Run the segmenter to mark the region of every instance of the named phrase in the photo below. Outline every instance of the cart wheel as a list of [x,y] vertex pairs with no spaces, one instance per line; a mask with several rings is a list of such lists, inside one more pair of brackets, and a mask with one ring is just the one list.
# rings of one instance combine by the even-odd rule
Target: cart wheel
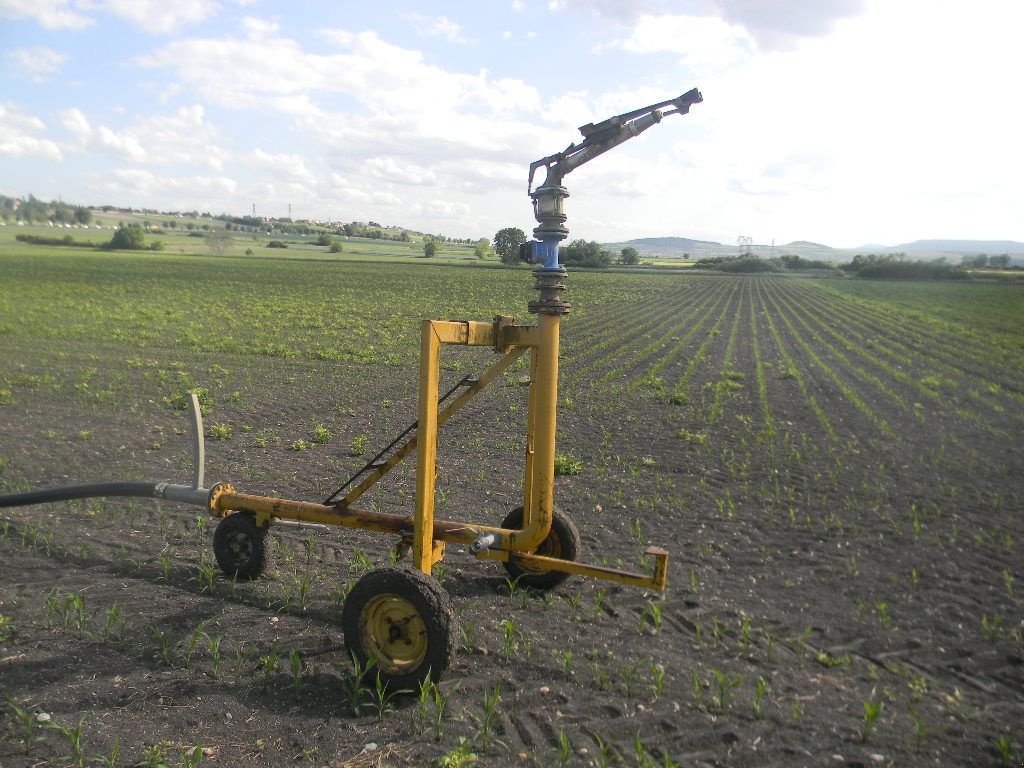
[[[531,553],[538,555],[572,561],[576,561],[581,547],[581,538],[578,530],[570,518],[556,508],[553,515],[552,525],[548,537]],[[507,561],[505,567],[510,576],[522,586],[542,590],[549,590],[561,584],[570,574],[526,567]],[[501,527],[514,530],[523,528],[523,507],[517,507],[510,512],[503,522]]]
[[247,581],[254,580],[264,573],[271,560],[271,552],[268,545],[267,528],[261,528],[256,524],[255,516],[249,513],[239,512],[223,518],[218,524],[214,534],[213,543],[214,553],[219,566],[225,575]]
[[447,593],[434,578],[412,568],[401,566],[379,568],[366,573],[355,585],[345,600],[342,616],[342,625],[346,646],[361,666],[373,660],[381,681],[391,691],[417,691],[427,677],[437,682],[450,665],[454,652],[454,609]]

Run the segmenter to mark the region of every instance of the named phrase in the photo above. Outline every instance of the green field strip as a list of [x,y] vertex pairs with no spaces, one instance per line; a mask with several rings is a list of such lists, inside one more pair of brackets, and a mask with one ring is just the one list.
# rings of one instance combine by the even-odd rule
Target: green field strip
[[704,360],[708,349],[717,336],[719,327],[727,315],[739,286],[739,282],[733,282],[726,298],[716,316],[715,321],[707,333],[700,346],[692,356],[682,375],[676,382],[670,395],[670,400],[676,404],[689,403],[689,397],[687,390],[699,364]]
[[[921,345],[923,353],[941,358],[962,367],[964,360],[972,360],[980,367],[989,371],[1002,370],[1009,382],[1019,382],[1024,375],[1024,348],[1019,339],[1002,332],[985,335],[968,326],[918,311],[859,296],[853,296],[831,285],[821,285],[822,291],[845,298],[847,306],[860,308],[876,318],[880,315],[889,319],[904,332],[903,338]],[[1020,310],[1019,324],[1024,327],[1024,310]],[[1024,307],[1024,288],[1017,295]],[[914,287],[904,287],[910,291]]]
[[[607,371],[597,379],[595,383],[604,384],[611,380],[622,376],[631,370],[635,371],[642,366],[644,361],[665,347],[666,337],[670,339],[683,328],[690,327],[689,331],[684,338],[688,339],[692,337],[696,324],[692,322],[695,317],[699,318],[709,303],[713,301],[718,302],[724,294],[724,290],[716,286],[704,294],[701,303],[689,302],[684,313],[680,313],[678,307],[674,307],[668,322],[645,334],[645,338],[653,336],[654,340],[642,348],[637,350],[615,367]],[[635,391],[643,382],[658,374],[647,367],[642,375],[635,376],[629,387],[629,391]],[[674,345],[672,349],[680,349],[681,340]]]
[[788,315],[779,305],[772,295],[767,295],[768,301],[789,332],[795,342],[807,357],[827,378],[831,380],[851,405],[864,415],[878,430],[888,437],[895,438],[896,434],[887,421],[876,413],[827,361],[822,358],[813,347],[799,332]]
[[[851,371],[863,382],[871,386],[895,402],[903,412],[909,409],[906,400],[893,390],[889,385],[876,375],[857,364],[843,351],[825,338],[828,336],[834,338],[845,348],[856,353],[858,350],[847,342],[842,336],[834,331],[822,318],[822,314],[809,313],[802,298],[794,301],[787,300],[785,304],[793,319],[803,327],[814,338],[816,343],[824,348]],[[858,355],[870,364],[877,365],[870,356]]]
[[[804,299],[809,306],[813,305],[843,321],[843,327],[849,332],[846,341],[850,350],[882,367],[889,375],[910,387],[919,395],[937,403],[944,401],[946,397],[939,386],[929,385],[932,380],[956,385],[962,381],[974,381],[975,389],[965,383],[960,384],[961,396],[968,398],[999,414],[1005,413],[1006,405],[995,398],[991,388],[998,387],[998,392],[1016,404],[1024,404],[1024,395],[1004,389],[978,373],[948,362],[936,360],[934,355],[924,355],[921,350],[910,347],[902,341],[907,335],[890,336],[890,327],[876,316],[873,324],[865,316],[846,314],[847,304],[829,303],[821,296],[815,297],[808,296]],[[921,374],[912,376],[898,366],[904,366]],[[833,336],[842,342],[844,337],[833,332]],[[940,376],[940,371],[952,376],[952,379]],[[889,358],[899,365],[885,361],[882,356]],[[868,349],[881,354],[872,357]]]
[[597,322],[587,322],[579,324],[579,335],[573,339],[582,339],[568,350],[570,357],[575,355],[577,347],[586,351],[594,338],[610,339],[616,336],[625,329],[636,324],[638,320],[668,316],[670,307],[678,303],[688,303],[692,301],[691,296],[700,296],[708,290],[707,284],[691,283],[669,292],[656,291],[644,296],[633,297],[628,300],[617,301],[609,305],[614,311],[606,312],[598,306],[589,316],[600,318]]
[[877,303],[905,314],[921,318],[927,325],[933,325],[936,320],[947,326],[955,326],[982,340],[995,336],[1001,337],[1008,346],[1016,348],[1019,355],[1024,353],[1024,342],[1019,333],[1024,317],[1024,284],[1005,284],[968,281],[863,281],[853,280],[830,285],[831,290],[866,302]]
[[707,418],[709,423],[715,423],[723,416],[726,398],[731,396],[732,392],[742,388],[741,382],[743,374],[735,370],[733,366],[737,336],[743,317],[743,311],[746,304],[743,297],[750,294],[750,278],[743,278],[740,284],[740,290],[735,305],[735,313],[718,372],[714,382],[714,394]]
[[[949,386],[959,387],[959,396],[969,399],[1004,418],[1008,405],[1019,406],[1024,403],[1024,394],[1005,389],[999,384],[974,371],[952,363],[937,360],[934,354],[925,355],[920,349],[911,347],[896,338],[890,339],[888,348],[879,339],[886,332],[885,325],[865,326],[863,321],[847,320],[847,327],[856,324],[871,333],[871,338],[866,338],[864,334],[851,330],[851,335],[863,341],[865,347],[869,346],[910,369],[919,372],[915,377],[880,359],[877,362],[894,376],[915,390],[917,394],[937,404],[946,403],[949,393],[943,390]],[[978,423],[984,423],[980,414],[961,407],[957,412],[963,417]],[[1013,417],[1024,421],[1024,411],[1014,411]],[[996,395],[1002,395],[1006,400],[1001,402]],[[902,354],[894,348],[902,350]]]
[[[750,337],[754,359],[755,377],[759,405],[762,416],[762,432],[767,442],[770,452],[774,455],[774,438],[776,432],[773,415],[768,392],[767,376],[761,350],[757,318],[758,311],[763,305],[759,302],[755,305],[755,298],[756,288],[752,288],[748,293],[748,298],[750,321]],[[774,467],[774,456],[771,465]]]
[[[965,360],[970,360],[990,373],[1001,368],[1009,382],[1019,381],[1021,373],[1018,366],[1005,367],[1005,357],[992,354],[992,350],[983,343],[973,339],[964,339],[962,327],[949,327],[937,332],[934,323],[918,322],[914,317],[902,314],[892,308],[854,300],[840,302],[849,310],[849,318],[858,317],[871,324],[876,333],[885,333],[904,348],[918,355],[926,355],[931,360],[938,360],[963,370]],[[834,296],[838,295],[822,286],[822,291]],[[986,350],[984,354],[978,354],[982,350]]]
[[[697,322],[691,324],[685,335],[679,338],[667,352],[653,365],[649,368],[643,378],[632,382],[629,387],[629,391],[632,392],[639,388],[643,379],[660,376],[661,372],[681,356],[693,338],[704,326],[713,313],[720,310],[721,303],[726,299],[726,293],[724,289],[711,296],[707,297],[701,305],[697,306],[684,318],[684,322],[694,315],[698,317]],[[708,304],[713,299],[714,305],[704,311]]]
[[802,372],[789,353],[777,326],[760,290],[759,284],[757,290],[759,300],[766,309],[765,316],[769,330],[780,356],[786,364],[787,373],[791,375],[815,416],[827,435],[832,440],[838,439],[838,433],[814,395],[810,393]]
[[[586,362],[574,368],[573,377],[578,379],[587,377],[603,366],[627,355],[635,341],[656,336],[656,343],[660,343],[665,329],[680,324],[679,308],[673,303],[665,306],[659,303],[645,306],[641,314],[641,323],[634,317],[609,330],[619,333],[610,333],[595,344],[591,343],[586,346],[587,357]],[[704,293],[714,292],[717,287],[710,285],[705,288]],[[604,375],[597,381],[606,381],[608,377]],[[686,303],[692,306],[692,300]]]

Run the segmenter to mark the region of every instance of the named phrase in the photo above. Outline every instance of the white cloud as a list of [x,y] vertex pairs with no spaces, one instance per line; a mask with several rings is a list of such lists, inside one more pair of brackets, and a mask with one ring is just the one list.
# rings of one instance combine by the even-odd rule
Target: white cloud
[[[306,52],[297,41],[281,36],[266,36],[258,40],[234,38],[195,38],[172,42],[140,60],[141,65],[172,71],[184,85],[198,89],[208,100],[238,108],[274,108],[294,116],[303,129],[356,141],[395,143],[397,131],[407,140],[417,137],[494,146],[494,138],[506,133],[505,123],[510,116],[540,111],[541,101],[536,88],[514,78],[495,78],[485,71],[474,74],[450,72],[424,61],[423,53],[389,44],[373,32],[354,33],[343,30],[328,30],[321,34],[338,49],[325,55]],[[329,106],[337,97],[353,100],[342,120]]]
[[743,28],[714,17],[663,15],[659,16],[642,16],[636,22],[629,37],[611,42],[608,46],[639,54],[672,53],[680,56],[682,66],[695,76],[724,69],[750,56],[754,51],[753,41]]
[[441,37],[452,42],[463,44],[469,41],[461,33],[461,25],[443,16],[430,18],[417,13],[404,13],[402,17],[416,27],[419,34],[426,37]]
[[27,48],[17,48],[8,52],[5,57],[8,61],[10,69],[19,76],[25,77],[36,83],[44,83],[50,81],[61,69],[68,58],[67,54],[46,47],[38,46]]
[[173,33],[186,26],[198,23],[214,16],[220,7],[216,0],[175,0],[171,3],[164,0],[105,0],[104,5],[109,12],[132,23],[147,32],[166,34]]
[[748,0],[713,0],[725,21],[743,26],[765,49],[788,48],[795,44],[798,38],[821,37],[831,32],[837,20],[861,15],[865,10],[865,0],[774,0],[770,2],[752,2]]
[[73,145],[76,149],[131,162],[164,165],[190,164],[222,170],[226,153],[215,144],[216,130],[204,121],[205,112],[200,104],[180,108],[173,113],[138,118],[135,122],[119,129],[101,125],[94,127],[82,111],[77,108],[64,109],[59,115],[62,125],[74,139]]
[[34,135],[44,132],[47,126],[37,117],[23,113],[11,104],[0,103],[0,156],[17,157],[40,157],[53,160],[62,160],[62,154],[57,144],[50,140]]
[[33,19],[47,29],[82,29],[91,25],[95,21],[78,10],[88,7],[86,3],[72,3],[67,0],[0,0],[0,19],[18,20],[23,19]]
[[237,180],[224,176],[212,176],[194,175],[186,176],[158,175],[145,169],[115,169],[106,173],[94,175],[90,180],[91,187],[103,191],[109,198],[123,201],[129,205],[175,210],[188,210],[195,208],[202,210],[218,210],[226,199],[233,199],[240,192]]
[[362,167],[369,175],[379,179],[394,182],[399,184],[420,185],[434,185],[437,181],[437,175],[433,170],[422,167],[412,162],[405,162],[399,163],[394,157],[371,157],[362,162]]
[[284,182],[312,185],[316,184],[316,178],[306,165],[306,157],[296,154],[271,154],[257,148],[253,153],[241,159],[247,166],[268,172],[273,177]]

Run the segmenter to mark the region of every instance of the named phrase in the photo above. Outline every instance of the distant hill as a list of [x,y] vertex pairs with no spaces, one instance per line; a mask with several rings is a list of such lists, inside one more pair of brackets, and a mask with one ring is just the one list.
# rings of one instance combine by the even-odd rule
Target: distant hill
[[[629,246],[634,247],[642,258],[687,258],[695,260],[714,257],[735,256],[740,252],[737,244],[725,244],[682,237],[653,237],[635,239],[618,243],[605,243],[603,247],[617,254],[622,247]],[[759,257],[768,258],[791,254],[811,260],[846,261],[853,257],[849,252],[808,241],[795,241],[785,245],[751,244],[748,249]]]
[[897,252],[916,253],[991,254],[1011,254],[1024,255],[1024,243],[1015,241],[955,240],[937,240],[919,240],[894,246],[889,250]]
[[782,248],[789,248],[793,247],[798,248],[810,248],[834,250],[832,247],[810,241],[797,240],[779,247]]

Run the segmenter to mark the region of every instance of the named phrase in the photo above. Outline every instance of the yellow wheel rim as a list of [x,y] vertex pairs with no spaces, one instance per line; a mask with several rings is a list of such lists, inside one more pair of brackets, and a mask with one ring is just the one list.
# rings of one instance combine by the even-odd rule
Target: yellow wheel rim
[[424,620],[414,605],[404,598],[391,594],[381,594],[372,598],[360,612],[360,626],[363,645],[369,659],[376,657],[378,669],[392,674],[415,670],[426,658],[428,647],[427,629]]

